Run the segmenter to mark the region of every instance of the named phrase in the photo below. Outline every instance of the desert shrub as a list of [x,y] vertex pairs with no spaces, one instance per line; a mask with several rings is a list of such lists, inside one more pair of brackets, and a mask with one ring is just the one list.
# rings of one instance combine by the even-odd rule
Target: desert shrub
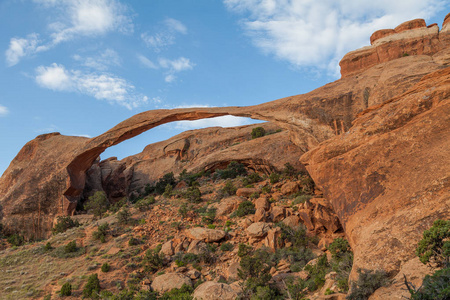
[[70,216],[58,216],[57,218],[57,222],[53,228],[52,229],[52,233],[55,234],[61,233],[64,232],[69,229],[72,228],[80,226],[80,224],[77,220],[73,220]]
[[163,294],[159,299],[162,300],[192,300],[193,298],[191,295],[194,289],[190,286],[185,284],[183,284],[181,288],[177,289],[178,288],[175,288],[170,291]]
[[228,165],[226,169],[220,170],[216,170],[215,175],[217,177],[221,179],[231,179],[235,178],[240,175],[245,175],[247,172],[243,164],[239,163],[235,161],[231,161]]
[[92,236],[94,240],[99,240],[103,243],[106,242],[106,237],[108,233],[109,229],[109,224],[105,222],[104,224],[98,225],[98,227],[96,231],[94,231]]
[[379,288],[387,284],[388,282],[388,278],[386,272],[379,270],[376,271],[372,270],[363,270],[359,269],[358,272],[359,276],[357,282],[352,282],[351,287],[351,292],[346,299],[353,300],[361,300],[368,299],[370,295],[371,295]]
[[306,285],[307,286],[309,291],[314,291],[321,287],[325,282],[325,275],[328,273],[329,269],[329,264],[325,253],[324,255],[320,256],[316,264],[314,265],[308,265],[304,268],[308,273],[310,278],[307,280]]
[[233,244],[229,243],[224,243],[220,246],[220,250],[223,251],[230,251],[234,248]]
[[302,192],[306,194],[313,194],[314,192],[315,184],[312,178],[308,175],[304,175],[300,177],[300,183],[302,188]]
[[351,251],[350,245],[349,245],[348,241],[344,239],[339,237],[334,240],[327,248],[331,253],[332,254],[332,258],[337,259],[341,259],[344,254]]
[[425,264],[431,261],[431,259],[438,264],[439,267],[446,266],[444,267],[449,267],[450,249],[450,220],[436,220],[430,229],[424,231],[422,240],[420,241],[416,250],[416,253],[420,259],[421,262]]
[[242,179],[242,182],[244,186],[245,186],[256,183],[261,181],[262,179],[259,175],[258,173],[252,173]]
[[53,247],[52,247],[50,242],[47,242],[45,246],[43,246],[43,250],[46,252],[53,250]]
[[438,270],[432,275],[426,275],[424,279],[421,287],[416,291],[413,285],[408,283],[405,277],[405,283],[411,295],[410,299],[417,300],[425,300],[446,299],[450,299],[450,268],[443,268],[445,269]]
[[269,286],[257,286],[255,292],[251,295],[250,300],[275,300],[279,299],[281,300],[286,299],[281,295],[279,290],[273,287]]
[[280,174],[276,173],[271,173],[269,176],[270,183],[273,184],[278,183],[280,180]]
[[106,261],[101,267],[101,271],[104,272],[109,272],[110,268],[110,266]]
[[183,219],[186,218],[190,209],[188,208],[187,204],[183,203],[178,210],[178,213]]
[[259,249],[242,257],[241,256],[240,267],[238,270],[238,276],[241,280],[245,280],[245,285],[244,292],[251,295],[257,292],[257,287],[262,287],[267,286],[272,277],[270,273],[271,266],[269,256],[270,258],[270,254],[266,251],[262,249]]
[[306,201],[311,199],[312,197],[312,196],[304,194],[301,195],[298,196],[297,195],[291,203],[291,205],[297,205],[303,203],[307,202]]
[[61,297],[70,296],[71,296],[72,292],[72,285],[68,282],[66,282],[61,288],[60,292],[59,293]]
[[207,208],[205,211],[205,212],[199,214],[202,216],[202,223],[207,224],[211,224],[214,222],[216,215],[216,208]]
[[127,224],[131,223],[132,220],[130,211],[125,207],[126,208],[122,208],[117,214],[117,220],[119,224]]
[[283,259],[289,261],[291,265],[291,271],[296,272],[301,271],[306,264],[315,257],[311,250],[307,248],[303,247],[283,247],[285,248],[277,249],[270,259],[276,263]]
[[140,240],[134,237],[131,237],[128,242],[128,245],[131,246],[139,245],[141,242]]
[[227,180],[224,187],[222,188],[221,192],[226,196],[231,196],[236,194],[237,189],[233,184],[231,180]]
[[261,192],[264,194],[270,193],[272,188],[271,185],[267,185],[261,188]]
[[97,191],[93,196],[90,196],[84,206],[84,209],[93,214],[94,214],[94,216],[102,218],[103,215],[107,210],[109,206],[109,202],[105,193],[105,192],[101,191]]
[[199,183],[196,180],[206,175],[205,171],[202,171],[198,173],[191,173],[186,171],[186,169],[182,169],[184,170],[179,174],[179,181],[183,181],[187,183],[189,187],[190,186],[194,186]]
[[167,184],[164,191],[163,196],[167,198],[171,197],[173,194],[173,186],[169,184]]
[[276,226],[281,228],[281,238],[290,242],[291,242],[293,247],[298,248],[302,247],[306,247],[308,243],[308,239],[306,235],[306,228],[302,225],[300,225],[295,228],[293,228],[281,222],[280,222],[276,224]]
[[144,262],[144,271],[147,272],[153,273],[164,267],[165,264],[164,259],[164,254],[162,253],[158,253],[160,249],[157,249],[153,250],[147,250],[146,254],[145,254],[143,262]]
[[240,243],[238,247],[238,250],[237,255],[242,258],[243,257],[249,255],[253,250],[252,246],[241,243]]
[[255,205],[250,201],[247,200],[240,203],[237,209],[234,213],[237,217],[242,217],[246,215],[253,214],[255,213],[256,209],[255,210]]
[[204,263],[209,265],[215,263],[217,260],[217,256],[213,253],[215,252],[215,248],[213,248],[209,247],[212,245],[208,244],[205,250],[201,251],[198,255],[199,260]]
[[264,136],[266,132],[264,128],[262,127],[255,127],[257,128],[253,128],[251,133],[252,139],[253,139],[257,138],[262,137]]
[[76,252],[78,248],[76,244],[76,240],[72,241],[65,245],[64,251],[65,253],[69,253]]
[[201,196],[201,192],[199,188],[198,187],[190,186],[184,194],[184,198],[185,198],[190,202],[194,203],[198,203],[202,201]]
[[98,276],[96,273],[89,276],[88,281],[83,290],[83,297],[88,298],[98,298],[97,295],[100,291],[100,282],[98,278]]
[[152,196],[146,196],[145,198],[141,199],[136,202],[135,207],[141,211],[146,211],[150,209],[151,209],[151,205],[155,203],[156,201],[154,197]]
[[8,243],[9,243],[13,246],[20,246],[24,244],[25,242],[25,240],[23,236],[15,233],[16,234],[9,235],[7,238]]
[[200,262],[200,259],[198,255],[192,253],[188,253],[184,254],[183,252],[179,252],[174,256],[174,260],[177,266],[182,267],[180,266],[185,266],[188,264],[195,264]]
[[170,185],[172,189],[176,184],[176,181],[174,177],[173,172],[171,172],[166,174],[161,178],[160,178],[156,184],[154,189],[157,194],[162,194],[167,191],[165,190],[167,189],[171,189],[166,187],[169,185]]
[[[117,202],[111,205],[110,204],[109,211],[113,213],[114,213],[118,212],[121,208],[127,204],[127,200],[125,197]],[[133,202],[132,200],[131,202]]]

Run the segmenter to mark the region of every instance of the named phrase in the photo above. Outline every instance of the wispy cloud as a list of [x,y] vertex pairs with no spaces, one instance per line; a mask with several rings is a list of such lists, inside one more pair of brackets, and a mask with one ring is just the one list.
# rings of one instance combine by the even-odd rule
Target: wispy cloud
[[317,68],[321,70],[327,70],[331,75],[338,76],[339,72],[338,62],[347,52],[369,44],[369,37],[374,31],[384,28],[392,28],[405,21],[416,18],[427,18],[434,15],[444,7],[445,0],[402,0],[394,1],[382,0],[378,1],[336,0],[313,1],[305,0],[288,1],[260,0],[224,0],[224,3],[229,10],[243,16],[241,22],[244,29],[255,45],[265,53],[274,56],[279,59],[287,61],[296,67],[307,68]]
[[0,117],[1,117],[5,116],[9,114],[9,111],[7,107],[0,105]]
[[191,62],[189,58],[182,57],[172,60],[165,58],[159,58],[157,64],[153,62],[145,56],[141,55],[136,55],[143,66],[152,69],[162,69],[166,70],[165,75],[165,82],[173,82],[176,78],[175,74],[184,71],[193,69],[196,63]]
[[175,39],[177,34],[187,34],[187,29],[185,25],[179,21],[171,18],[166,18],[163,23],[161,27],[155,32],[151,34],[147,32],[141,34],[142,39],[148,47],[152,49],[156,52],[159,52],[171,45],[175,44]]
[[108,73],[92,73],[82,72],[78,70],[67,70],[64,66],[54,63],[49,66],[39,66],[36,70],[36,75],[35,79],[39,86],[57,91],[73,92],[77,92],[88,95],[100,100],[105,100],[111,103],[115,103],[123,106],[131,110],[148,102],[148,97],[144,95],[135,92],[135,87],[124,79]]
[[107,49],[95,57],[84,57],[78,54],[74,55],[73,58],[74,59],[82,64],[83,66],[101,71],[107,70],[111,66],[121,66],[121,59],[116,51],[111,49]]
[[9,48],[5,53],[7,66],[12,66],[16,64],[24,57],[43,51],[50,49],[61,43],[80,37],[92,37],[102,35],[112,31],[116,31],[126,33],[133,31],[133,25],[128,13],[126,6],[115,0],[34,0],[35,3],[42,5],[45,9],[49,10],[49,15],[55,20],[47,26],[51,33],[45,40],[38,39],[39,35],[36,33],[32,33],[25,38],[11,37]]

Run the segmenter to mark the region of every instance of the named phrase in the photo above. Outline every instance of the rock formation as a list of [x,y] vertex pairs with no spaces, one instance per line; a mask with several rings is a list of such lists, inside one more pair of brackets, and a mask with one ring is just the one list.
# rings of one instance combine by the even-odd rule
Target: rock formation
[[[146,169],[157,167],[152,160],[154,156],[169,157],[181,168],[181,160],[189,155],[192,139],[187,132],[168,143],[146,149],[142,153],[119,162],[112,159],[98,163],[98,156],[107,148],[164,123],[232,115],[269,121],[285,130],[271,138],[285,145],[291,144],[305,165],[336,214],[355,253],[354,276],[357,268],[386,269],[393,277],[406,270],[412,270],[410,262],[414,255],[414,248],[422,233],[435,219],[450,217],[450,167],[446,163],[450,158],[450,18],[448,14],[441,30],[434,24],[427,27],[423,20],[415,20],[404,23],[394,29],[375,32],[370,39],[372,45],[349,53],[341,61],[341,79],[306,94],[289,97],[250,107],[201,108],[149,111],[131,117],[103,134],[91,139],[50,134],[38,137],[24,146],[0,179],[1,221],[9,231],[22,231],[29,237],[39,237],[48,235],[54,215],[71,214],[87,187],[114,185],[127,189],[143,179],[137,174],[140,166]],[[203,155],[185,167],[191,170],[218,167],[223,156],[227,162],[241,146],[237,145]],[[258,163],[251,159],[252,154],[242,160],[257,170]],[[249,142],[260,148],[264,139]],[[112,199],[123,195],[110,193]],[[382,296],[394,295],[387,291]],[[198,147],[195,151],[207,151]]]

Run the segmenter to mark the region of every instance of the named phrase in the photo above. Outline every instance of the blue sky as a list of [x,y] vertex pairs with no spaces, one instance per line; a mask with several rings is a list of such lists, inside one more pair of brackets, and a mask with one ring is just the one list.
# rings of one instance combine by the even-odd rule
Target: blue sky
[[[404,21],[420,17],[430,24],[436,22],[441,26],[445,15],[450,11],[450,2],[438,0],[359,1],[259,0],[150,0],[144,1],[91,0],[0,0],[0,50],[3,54],[0,65],[0,175],[23,145],[40,134],[56,131],[68,135],[96,136],[136,113],[152,109],[194,106],[235,106],[252,105],[306,92],[339,78],[338,62],[346,52],[368,45],[371,32],[384,28],[392,28]],[[174,135],[188,129],[210,126],[232,126],[250,124],[251,120],[229,117],[216,120],[185,122],[165,125],[108,150],[102,157],[117,156],[121,158],[141,151],[145,145]]]

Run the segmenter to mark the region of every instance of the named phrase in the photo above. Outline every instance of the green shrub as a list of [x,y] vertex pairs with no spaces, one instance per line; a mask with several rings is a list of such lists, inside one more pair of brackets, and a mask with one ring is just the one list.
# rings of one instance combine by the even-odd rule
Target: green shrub
[[427,264],[432,258],[441,268],[442,266],[449,267],[450,249],[450,220],[436,220],[433,225],[430,229],[424,231],[422,240],[419,243],[416,252],[422,263]]
[[147,250],[146,254],[145,254],[143,262],[144,262],[144,271],[146,272],[153,273],[164,267],[165,264],[164,259],[164,254],[162,253],[158,253],[160,249],[157,249],[153,250]]
[[216,214],[216,208],[209,208],[204,212],[199,214],[202,216],[202,223],[207,224],[211,224],[214,222]]
[[229,243],[223,243],[220,247],[221,251],[230,251],[234,248],[233,244]]
[[59,293],[61,297],[67,296],[71,296],[72,292],[72,285],[68,282],[66,282],[61,288],[60,292]]
[[134,237],[131,237],[129,241],[128,242],[128,246],[135,246],[140,244],[141,242],[140,240]]
[[325,282],[325,275],[328,273],[329,269],[329,264],[325,253],[324,255],[320,256],[316,264],[314,265],[308,265],[304,268],[308,273],[310,278],[307,280],[306,285],[307,286],[309,291],[314,291],[321,287]]
[[98,276],[96,273],[89,276],[88,281],[83,290],[83,297],[88,298],[98,298],[97,295],[100,291],[100,282],[98,278]]
[[235,178],[240,175],[245,175],[247,172],[243,164],[241,164],[235,161],[231,161],[233,162],[230,162],[226,169],[220,170],[216,170],[215,175],[217,177],[223,179],[231,179]]
[[386,285],[388,282],[388,278],[386,272],[378,270],[377,271],[369,270],[363,270],[359,269],[358,272],[359,276],[357,282],[352,282],[351,287],[351,293],[347,295],[347,299],[352,300],[359,300],[368,299],[370,295],[371,295],[379,288]]
[[270,193],[272,188],[270,185],[267,185],[261,188],[261,192],[264,194]]
[[58,216],[57,218],[57,222],[53,228],[52,229],[52,233],[55,234],[61,233],[71,228],[80,226],[80,224],[76,219],[75,221],[69,216]]
[[84,206],[84,209],[93,214],[94,214],[94,216],[102,218],[103,215],[107,210],[109,206],[109,202],[105,193],[105,192],[101,191],[97,191],[93,196],[90,196]]
[[74,241],[76,240],[72,241],[67,244],[66,245],[64,249],[64,252],[67,253],[72,253],[77,251],[78,249],[77,244],[76,246],[76,241]]
[[252,173],[245,177],[243,177],[242,182],[244,186],[247,186],[261,181],[262,179],[259,175],[258,173]]
[[194,174],[192,173],[187,172],[186,169],[182,169],[184,170],[179,174],[179,181],[183,181],[187,183],[189,187],[190,186],[194,186],[198,184],[197,179],[198,179],[206,175],[207,174],[203,171]]
[[269,271],[270,271],[271,267],[269,258],[270,254],[262,249],[258,249],[250,254],[242,257],[240,263],[240,267],[238,270],[238,276],[241,280],[245,280],[245,292],[251,294],[257,292],[257,288],[267,286],[272,277]]
[[151,205],[155,203],[156,201],[154,197],[152,196],[148,196],[144,198],[137,201],[135,205],[135,207],[141,211],[146,211],[151,209]]
[[296,175],[297,175],[298,172],[295,169],[290,163],[286,163],[284,166],[284,169],[282,171],[283,176],[288,177],[292,177]]
[[253,249],[250,245],[242,244],[243,243],[239,244],[238,249],[237,255],[242,258],[250,254],[253,250]]
[[18,234],[13,234],[7,237],[8,244],[9,243],[13,246],[20,246],[24,244],[25,242],[25,240],[23,236]]
[[276,173],[271,173],[269,177],[270,183],[273,184],[278,183],[280,180],[280,174]]
[[107,273],[105,272],[109,272],[110,268],[110,266],[106,261],[101,267],[101,271]]
[[164,191],[163,196],[167,198],[171,197],[173,193],[173,186],[171,184],[167,184]]
[[438,270],[432,275],[426,275],[424,279],[421,287],[416,291],[414,287],[409,283],[405,279],[405,283],[411,295],[410,299],[417,300],[423,300],[446,299],[450,299],[450,268],[443,268],[445,269]]
[[240,203],[237,210],[233,213],[237,216],[240,217],[246,216],[244,215],[254,214],[256,210],[255,207],[255,205],[250,201],[247,200]]
[[110,204],[109,211],[112,211],[110,212],[114,213],[118,212],[121,208],[127,204],[127,200],[125,197],[117,202],[111,205]]
[[197,187],[189,187],[185,193],[184,194],[184,198],[185,198],[190,202],[195,203],[199,203],[202,201],[201,196],[201,192],[199,188]]
[[231,196],[236,194],[237,189],[233,184],[231,180],[227,180],[224,187],[223,186],[222,190],[221,190],[223,194],[227,196]]
[[313,196],[302,194],[304,195],[302,195],[295,197],[291,204],[292,205],[297,205],[303,203],[307,202],[306,201],[311,199],[312,197]]
[[165,190],[167,189],[171,189],[166,186],[170,185],[172,189],[176,185],[176,181],[174,177],[173,172],[171,172],[166,174],[161,178],[160,178],[156,184],[154,189],[157,194],[162,194],[167,191]]
[[190,210],[190,208],[188,208],[187,204],[183,203],[178,210],[178,213],[183,219],[187,217],[188,213]]
[[264,136],[266,132],[264,128],[262,127],[255,127],[257,128],[253,128],[251,133],[252,139],[253,139],[257,138],[262,137]]
[[348,241],[344,239],[339,237],[334,240],[327,248],[331,253],[333,258],[338,260],[342,258],[345,253],[347,253],[351,251],[350,245],[349,245]]
[[45,246],[43,248],[45,252],[46,252],[50,251],[54,248],[52,247],[50,242],[47,242]]
[[119,224],[127,224],[131,223],[132,220],[130,211],[125,207],[126,208],[122,208],[117,214],[117,220]]
[[109,225],[108,223],[104,223],[100,225],[99,224],[97,230],[93,232],[93,236],[94,240],[99,240],[103,243],[106,242],[106,237],[108,233],[109,229]]
[[291,242],[293,247],[298,248],[302,247],[306,247],[308,243],[308,239],[306,235],[306,228],[302,225],[297,226],[299,227],[293,228],[281,222],[276,224],[276,226],[281,228],[281,238],[290,242]]
[[194,289],[189,285],[183,284],[181,288],[179,289],[175,288],[170,291],[163,294],[159,299],[162,300],[192,300],[193,298],[191,295]]

